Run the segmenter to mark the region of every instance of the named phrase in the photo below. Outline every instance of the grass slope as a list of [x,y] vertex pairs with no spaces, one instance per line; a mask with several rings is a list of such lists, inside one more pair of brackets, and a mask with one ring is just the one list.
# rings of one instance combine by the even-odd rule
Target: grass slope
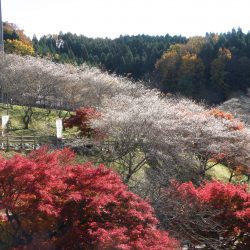
[[[33,109],[33,114],[29,125],[29,129],[24,129],[23,119],[25,112],[26,107],[17,105],[13,105],[8,109],[8,113],[10,117],[8,128],[8,135],[19,136],[23,135],[24,136],[56,136],[56,118],[70,117],[70,113],[66,111],[62,110],[52,110],[34,107]],[[67,138],[77,134],[76,129],[68,129],[63,132],[63,136]],[[7,106],[0,104],[0,115],[7,115]]]

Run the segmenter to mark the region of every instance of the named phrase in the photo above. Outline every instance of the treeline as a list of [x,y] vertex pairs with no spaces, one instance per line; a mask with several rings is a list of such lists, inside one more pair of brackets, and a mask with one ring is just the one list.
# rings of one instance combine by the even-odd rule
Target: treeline
[[74,63],[78,64],[87,63],[91,65],[98,66],[104,70],[121,75],[126,75],[131,76],[136,79],[142,78],[145,74],[153,71],[156,60],[160,58],[163,53],[169,48],[171,44],[180,43],[186,43],[186,38],[179,36],[170,37],[170,35],[162,36],[149,36],[145,35],[131,36],[121,36],[118,38],[113,40],[108,38],[104,39],[100,38],[95,39],[68,33],[65,34],[61,33],[58,35],[50,35],[44,36],[39,40],[34,36],[33,41],[34,47],[38,55],[51,57],[55,61],[66,63]]
[[208,34],[204,37],[193,37],[189,38],[186,44],[176,44],[172,46],[162,55],[161,59],[156,62],[156,67],[162,78],[160,82],[160,89],[167,92],[178,92],[186,96],[199,100],[203,99],[210,103],[217,103],[225,100],[236,94],[245,92],[250,86],[250,33],[244,34],[241,29],[235,30],[233,28],[232,32],[221,34]]
[[68,62],[80,64],[84,62],[93,65],[97,65],[103,69],[113,73],[130,76],[136,79],[150,80],[151,84],[158,87],[163,91],[177,93],[199,100],[205,100],[209,103],[218,103],[227,99],[240,91],[244,92],[250,85],[250,33],[244,34],[241,29],[235,30],[234,29],[230,32],[221,34],[216,34],[210,33],[203,37],[192,37],[188,39],[180,36],[148,36],[144,35],[132,36],[121,36],[116,39],[94,39],[83,36],[78,36],[71,33],[45,36],[38,40],[34,37],[33,42],[36,52],[41,56],[50,56],[53,60],[61,62]]
[[225,33],[218,34],[212,33],[207,34],[203,37],[192,37],[188,39],[181,36],[149,36],[145,35],[131,36],[121,36],[115,39],[89,38],[82,35],[78,35],[70,33],[65,34],[61,32],[56,35],[47,35],[40,38],[39,40],[34,36],[31,42],[24,34],[23,31],[18,29],[15,25],[6,23],[4,28],[6,48],[7,52],[22,54],[36,55],[42,57],[48,58],[56,62],[67,63],[78,65],[86,63],[92,66],[97,66],[103,70],[120,75],[130,77],[136,80],[143,80],[152,86],[158,88],[164,92],[178,93],[196,100],[204,100],[209,104],[219,103],[231,97],[236,94],[244,93],[250,86],[250,31],[246,34],[240,29]]

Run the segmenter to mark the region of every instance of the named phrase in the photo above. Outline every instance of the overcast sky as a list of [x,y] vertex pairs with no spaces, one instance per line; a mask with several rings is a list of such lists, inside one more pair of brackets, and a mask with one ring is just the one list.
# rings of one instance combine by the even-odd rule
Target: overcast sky
[[60,31],[81,34],[90,37],[107,37],[114,38],[120,35],[134,35],[139,34],[160,35],[164,35],[168,33],[171,35],[183,35],[188,36],[203,35],[207,32],[224,32],[231,31],[231,29],[241,27],[244,32],[250,31],[250,0],[2,0],[2,4],[3,20],[17,24],[22,29],[31,37],[35,34],[39,37],[45,34],[54,34]]

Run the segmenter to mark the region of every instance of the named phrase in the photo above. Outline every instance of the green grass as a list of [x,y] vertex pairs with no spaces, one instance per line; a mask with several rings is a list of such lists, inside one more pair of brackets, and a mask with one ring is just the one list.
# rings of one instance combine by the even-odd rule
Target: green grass
[[[56,119],[59,118],[59,114],[63,117],[66,115],[68,118],[70,114],[66,111],[55,110],[51,110],[36,107],[32,108],[34,113],[33,114],[29,125],[29,129],[24,129],[24,125],[22,121],[24,115],[24,111],[26,107],[16,105],[12,105],[12,106],[9,110],[10,121],[8,127],[8,134],[15,136],[56,136]],[[66,138],[73,136],[77,134],[77,129],[67,129],[63,132],[63,136]],[[0,115],[6,115],[7,111],[6,107],[0,104]]]
[[[215,166],[207,171],[207,175],[211,177],[213,179],[221,181],[228,183],[229,181],[230,176],[230,172],[228,168],[224,165],[223,164],[219,164]],[[247,181],[247,176],[243,175],[239,175],[232,178],[232,183],[238,184],[241,183],[246,183]],[[250,188],[250,183],[249,186]]]
[[[56,119],[64,116],[68,117],[71,115],[66,111],[62,111],[53,109],[51,110],[41,108],[33,107],[33,115],[28,129],[24,129],[24,125],[22,121],[24,115],[24,111],[26,107],[16,105],[12,105],[8,111],[10,118],[9,128],[8,131],[8,135],[17,136],[56,136]],[[225,182],[229,182],[230,172],[227,167],[221,164],[219,164],[207,171],[207,173],[212,179],[216,179]],[[85,156],[77,155],[77,163],[82,163],[88,161],[95,162],[99,162],[98,155],[94,156]],[[76,136],[78,133],[76,128],[71,129],[66,129],[63,133],[63,138],[68,138]],[[144,166],[139,172],[135,174],[136,179],[144,178],[144,172],[143,170],[148,166]],[[120,166],[114,163],[106,164],[108,166],[119,172],[121,171]],[[7,111],[6,106],[0,103],[0,115],[6,115]],[[240,177],[232,179],[233,182],[243,182],[247,178],[244,176],[240,176]],[[12,152],[8,152],[4,157],[11,157]],[[138,151],[138,157],[140,154]]]
[[207,174],[214,179],[216,179],[224,182],[228,182],[230,176],[230,172],[227,167],[221,164],[219,164],[215,166],[207,171]]

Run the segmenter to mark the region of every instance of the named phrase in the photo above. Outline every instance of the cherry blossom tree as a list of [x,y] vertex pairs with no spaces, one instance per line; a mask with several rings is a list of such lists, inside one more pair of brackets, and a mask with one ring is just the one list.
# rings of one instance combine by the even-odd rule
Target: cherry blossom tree
[[4,90],[4,92],[9,94],[14,103],[18,103],[22,105],[33,105],[42,104],[49,107],[55,103],[57,107],[59,104],[65,108],[73,110],[80,107],[86,106],[99,107],[104,97],[110,98],[118,93],[135,94],[143,88],[140,84],[136,84],[125,78],[119,77],[103,72],[96,68],[88,66],[84,64],[80,66],[76,66],[69,64],[58,64],[46,59],[39,58],[28,56],[23,57],[21,56],[10,54],[6,54],[3,60],[1,58],[0,66],[1,70],[0,74],[1,82],[1,86]]
[[172,178],[176,178],[181,181],[185,181],[192,180],[198,182],[204,178],[207,170],[215,165],[214,164],[208,165],[209,161],[214,155],[224,154],[229,157],[236,159],[246,166],[250,165],[249,147],[250,147],[249,131],[246,129],[237,130],[228,128],[235,126],[235,121],[221,118],[211,114],[210,109],[189,100],[177,98],[169,97],[162,98],[157,91],[150,90],[143,90],[141,95],[127,95],[121,94],[109,99],[104,100],[101,110],[102,116],[93,122],[93,126],[102,130],[105,134],[110,136],[110,140],[114,141],[113,151],[106,156],[120,165],[119,169],[124,175],[124,179],[128,179],[138,171],[142,169],[147,169],[148,176],[154,180],[159,184],[168,183]]

